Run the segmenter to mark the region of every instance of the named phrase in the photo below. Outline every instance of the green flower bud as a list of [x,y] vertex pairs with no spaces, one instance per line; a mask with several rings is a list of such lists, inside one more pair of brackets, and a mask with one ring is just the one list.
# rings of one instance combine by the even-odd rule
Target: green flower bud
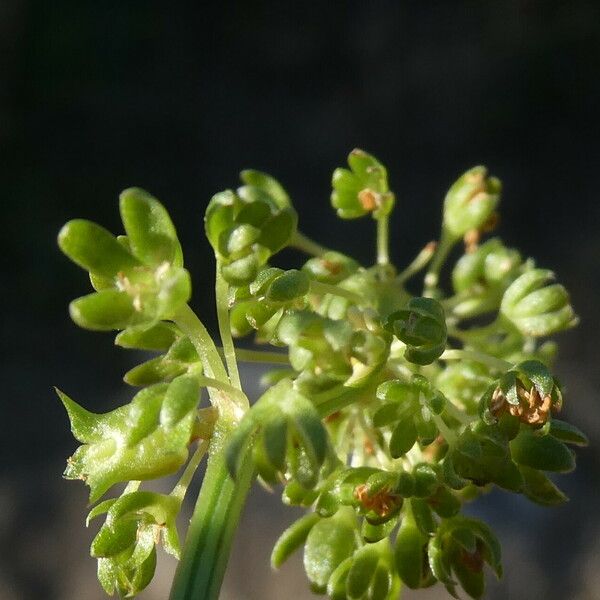
[[388,188],[386,168],[377,159],[361,150],[355,148],[348,157],[348,164],[351,169],[337,168],[334,172],[332,178],[333,191],[331,195],[331,203],[341,218],[350,219],[358,218],[370,213],[375,217],[389,214],[393,207],[394,197]]
[[297,215],[287,200],[284,200],[282,188],[278,189],[275,180],[257,172],[244,172],[243,177],[260,183],[261,187],[253,185],[242,186],[235,193],[230,190],[216,194],[211,200],[207,208],[205,218],[205,231],[219,261],[222,275],[230,284],[238,286],[247,284],[255,279],[260,268],[265,265],[269,258],[284,247],[294,234],[297,223]]
[[166,551],[179,559],[180,547],[175,521],[180,507],[180,501],[174,497],[148,492],[135,491],[125,494],[119,498],[102,503],[91,512],[88,520],[104,512],[108,513],[106,520],[91,544],[91,555],[99,559],[98,576],[101,583],[106,592],[111,595],[116,591],[122,596],[129,597],[136,595],[145,588],[153,577],[156,561],[156,545],[161,538]]
[[501,184],[496,177],[487,177],[487,169],[482,166],[477,166],[464,173],[450,188],[445,197],[444,205],[443,228],[455,239],[462,238],[468,231],[481,229],[489,219],[496,208],[500,198]]
[[430,364],[442,354],[446,346],[447,334],[444,312],[439,302],[431,298],[417,297],[410,300],[405,309],[393,313],[388,318],[385,327],[407,346],[405,357],[408,361],[421,365]]
[[579,321],[569,302],[569,294],[561,284],[549,284],[554,278],[554,274],[550,271],[542,269],[533,269],[524,273],[511,284],[504,294],[500,308],[501,314],[517,328],[523,335],[536,337],[548,335],[574,326]]
[[310,277],[320,282],[332,284],[336,284],[346,279],[358,270],[360,266],[356,261],[338,252],[328,251],[321,256],[309,259],[302,268]]
[[282,380],[266,392],[243,418],[231,439],[227,451],[227,464],[230,472],[235,478],[245,452],[256,433],[258,437],[253,449],[254,462],[261,476],[268,481],[277,481],[278,475],[286,471],[305,488],[312,488],[316,484],[321,466],[325,460],[328,446],[328,438],[327,433],[316,410],[311,402],[293,388],[291,380]]
[[423,567],[424,547],[427,541],[427,537],[423,535],[416,525],[414,518],[409,509],[403,517],[396,539],[395,546],[395,562],[397,573],[405,585],[412,589],[416,589],[422,586],[425,575]]

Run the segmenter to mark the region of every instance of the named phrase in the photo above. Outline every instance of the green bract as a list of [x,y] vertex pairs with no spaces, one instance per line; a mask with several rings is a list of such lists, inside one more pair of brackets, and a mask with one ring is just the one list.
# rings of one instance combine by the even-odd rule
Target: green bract
[[[540,338],[573,326],[577,320],[565,288],[552,282],[554,276],[496,238],[480,241],[494,221],[502,185],[481,166],[465,172],[446,194],[439,243],[429,243],[401,270],[390,262],[388,221],[394,202],[385,167],[372,156],[356,149],[348,157],[349,169],[334,170],[331,203],[344,220],[371,214],[377,222],[376,264],[364,265],[338,251],[322,247],[297,229],[297,217],[285,188],[271,176],[254,170],[241,171],[242,187],[214,195],[206,210],[205,231],[217,257],[216,304],[220,340],[217,345],[189,305],[191,286],[173,224],[161,203],[139,189],[125,190],[120,199],[125,235],[115,236],[90,221],[72,220],[59,233],[60,248],[89,273],[94,292],[70,303],[74,322],[88,329],[117,330],[115,342],[119,347],[156,353],[125,373],[124,382],[141,388],[129,403],[102,414],[91,413],[59,391],[80,446],[68,461],[64,477],[85,481],[94,503],[118,483],[127,484],[121,496],[106,499],[92,508],[88,520],[105,513],[107,518],[92,541],[91,554],[98,559],[98,578],[107,593],[131,598],[148,585],[155,570],[158,545],[179,558],[180,548],[175,522],[185,494],[205,453],[209,459],[171,593],[171,600],[217,600],[233,536],[252,480],[258,476],[266,486],[283,484],[282,501],[307,511],[280,536],[270,559],[276,569],[295,551],[304,548],[304,566],[312,590],[335,600],[397,600],[403,587],[419,589],[441,582],[452,596],[484,597],[486,563],[498,578],[502,574],[500,545],[489,525],[463,515],[463,505],[495,486],[544,506],[557,506],[568,499],[546,473],[566,473],[575,467],[574,447],[588,443],[577,427],[557,418],[565,399],[551,368],[557,344]],[[238,360],[278,365],[263,377],[267,390],[251,405],[238,370]],[[310,255],[287,271],[270,263],[277,252],[287,246]],[[440,285],[443,267],[463,237],[466,250],[451,267],[451,291]],[[169,495],[139,488],[182,469]],[[233,337],[252,333],[256,344],[273,346],[272,351],[234,347]],[[406,283],[427,267],[421,291]]]

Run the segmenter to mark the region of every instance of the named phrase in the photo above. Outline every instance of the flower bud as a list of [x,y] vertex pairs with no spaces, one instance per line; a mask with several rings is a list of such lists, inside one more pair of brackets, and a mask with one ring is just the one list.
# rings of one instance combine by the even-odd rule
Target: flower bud
[[477,166],[464,173],[450,188],[445,198],[444,205],[443,228],[455,239],[462,238],[468,231],[481,229],[492,215],[500,199],[501,185],[500,181],[494,177],[487,177],[487,169],[482,166]]
[[388,189],[386,169],[376,158],[359,149],[354,149],[347,158],[350,169],[338,168],[334,171],[332,178],[333,191],[331,195],[331,203],[341,218],[350,219],[361,217],[369,213],[376,217],[389,214],[394,204],[394,196]]
[[280,193],[265,180],[266,176],[262,174],[243,172],[253,181],[257,176],[262,182],[262,187],[251,185],[241,186],[236,193],[230,190],[214,195],[207,208],[205,216],[205,232],[219,260],[222,275],[230,284],[238,286],[247,284],[254,280],[260,268],[265,265],[269,258],[284,247],[294,234],[297,223],[297,215],[288,202],[284,202]]
[[570,304],[568,292],[561,284],[549,284],[554,278],[554,274],[550,270],[538,269],[532,269],[522,274],[508,287],[502,299],[500,310],[502,315],[516,327],[523,335],[536,337],[548,335],[574,326],[579,321]]
[[410,300],[405,309],[396,312],[389,316],[385,327],[399,339],[407,345],[405,356],[408,361],[421,365],[430,364],[442,354],[446,346],[447,334],[444,311],[439,302],[431,298],[415,297]]

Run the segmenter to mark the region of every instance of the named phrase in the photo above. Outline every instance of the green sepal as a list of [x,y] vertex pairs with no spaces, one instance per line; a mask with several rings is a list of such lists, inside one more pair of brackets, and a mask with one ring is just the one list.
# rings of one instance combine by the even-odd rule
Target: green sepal
[[322,593],[326,590],[329,579],[336,568],[346,559],[352,556],[357,546],[356,533],[356,524],[354,514],[351,509],[342,509],[330,518],[322,519],[313,526],[308,534],[304,550],[304,567],[309,580],[314,589]]
[[133,307],[131,296],[126,292],[110,288],[78,298],[70,303],[69,310],[72,320],[79,326],[86,329],[101,331],[106,331],[123,329],[143,323],[148,319]]
[[555,506],[563,504],[568,501],[567,496],[541,471],[521,465],[520,470],[523,476],[524,481],[523,494],[532,501],[543,506]]
[[503,296],[500,309],[502,316],[513,324],[523,335],[535,337],[548,335],[574,326],[579,321],[570,304],[568,294],[562,286],[557,284],[547,285],[554,279],[554,275],[551,271],[543,269],[531,269],[522,274],[508,287]]
[[572,471],[575,467],[575,460],[573,452],[561,441],[550,435],[540,435],[524,427],[517,437],[509,443],[513,460],[520,465],[547,471],[566,472]]
[[286,208],[291,206],[291,204],[289,196],[281,184],[274,178],[267,174],[257,170],[247,169],[240,172],[240,179],[246,184],[261,189],[274,200],[279,208]]
[[459,239],[468,231],[480,229],[492,215],[500,200],[501,184],[497,178],[487,176],[487,169],[482,166],[476,166],[463,174],[449,189],[444,200],[443,227],[453,239]]
[[331,284],[335,285],[346,279],[358,270],[360,266],[358,262],[343,254],[333,251],[328,251],[320,256],[309,259],[302,268],[303,272],[307,273],[311,278],[319,282]]
[[360,548],[354,553],[352,564],[347,576],[346,585],[347,596],[349,600],[359,600],[365,596],[369,588],[380,558],[378,546],[383,542],[379,542],[374,544],[368,544]]
[[422,581],[424,576],[423,571],[423,550],[426,543],[427,539],[417,527],[411,514],[407,513],[402,520],[395,542],[395,550],[394,554],[396,570],[403,583],[409,588],[414,589],[421,587]]
[[81,219],[75,219],[64,225],[58,236],[58,243],[61,250],[74,262],[84,269],[96,276],[112,280],[121,272],[127,272],[142,266],[141,262],[136,258],[106,229],[90,221]]
[[589,441],[586,435],[574,425],[558,419],[552,418],[550,423],[549,434],[555,438],[563,442],[579,446],[588,446]]
[[352,555],[341,562],[334,570],[328,580],[326,592],[330,600],[347,600],[346,583],[349,572],[352,566],[353,560]]
[[150,326],[144,325],[136,327],[130,327],[120,332],[115,339],[115,344],[121,347],[129,349],[152,350],[167,350],[176,340],[180,334],[177,329],[172,323],[160,322]]
[[419,365],[428,365],[442,354],[446,346],[447,334],[444,311],[440,303],[431,298],[421,297],[415,297],[410,300],[404,309],[394,312],[388,317],[385,328],[406,344],[405,358],[409,361]]
[[320,521],[320,516],[316,513],[312,512],[299,519],[295,522],[283,532],[276,542],[271,555],[271,568],[278,569],[289,557],[292,554],[304,544],[309,533],[313,526]]
[[158,266],[165,262],[179,267],[183,264],[181,247],[178,240],[175,228],[168,213],[161,203],[147,192],[139,188],[129,188],[120,193],[120,213],[125,228],[132,253],[143,262],[148,265]]
[[404,455],[412,448],[416,441],[417,437],[417,431],[412,417],[409,416],[403,420],[399,421],[393,429],[389,444],[389,451],[392,458],[398,458]]

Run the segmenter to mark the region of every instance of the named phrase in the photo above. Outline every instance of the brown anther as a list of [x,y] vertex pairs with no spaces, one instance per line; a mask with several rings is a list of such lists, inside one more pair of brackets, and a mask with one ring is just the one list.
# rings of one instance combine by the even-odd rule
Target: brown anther
[[470,571],[475,572],[481,572],[483,568],[483,559],[479,547],[472,553],[467,551],[463,548],[461,548],[460,553],[460,560]]
[[547,422],[552,406],[552,399],[550,395],[547,395],[542,398],[538,390],[533,385],[529,391],[525,389],[520,381],[517,381],[517,396],[519,400],[519,404],[510,404],[502,392],[498,387],[493,393],[490,403],[490,411],[495,417],[499,417],[503,413],[507,412],[511,415],[519,418],[521,422],[532,425],[541,425]]
[[327,423],[335,422],[341,415],[341,411],[336,411],[325,417],[324,421]]
[[425,251],[429,253],[433,253],[436,250],[438,243],[435,241],[429,241],[424,248],[424,252]]
[[480,171],[482,170],[477,170],[477,171],[469,173],[465,175],[465,181],[470,184],[477,185],[482,185],[484,181],[485,176],[485,172]]
[[358,198],[360,203],[364,210],[368,211],[372,211],[376,210],[379,206],[380,202],[380,198],[378,194],[371,190],[367,188],[362,190],[358,194]]
[[385,488],[370,496],[366,484],[359,484],[354,491],[354,496],[362,505],[366,510],[374,512],[381,517],[386,517],[396,510],[402,502],[402,497],[396,494],[392,494]]
[[332,261],[325,259],[321,259],[321,263],[328,272],[333,275],[336,275],[341,272],[342,266],[340,263]]
[[496,228],[500,222],[500,218],[499,213],[493,212],[480,228],[481,233],[487,233],[492,231],[496,229]]
[[371,455],[371,456],[375,454],[375,450],[373,444],[369,439],[365,439],[363,445],[364,450],[367,455]]
[[473,229],[466,232],[463,239],[465,245],[465,249],[467,253],[472,253],[476,251],[478,247],[478,244],[480,240],[480,233],[478,229]]

